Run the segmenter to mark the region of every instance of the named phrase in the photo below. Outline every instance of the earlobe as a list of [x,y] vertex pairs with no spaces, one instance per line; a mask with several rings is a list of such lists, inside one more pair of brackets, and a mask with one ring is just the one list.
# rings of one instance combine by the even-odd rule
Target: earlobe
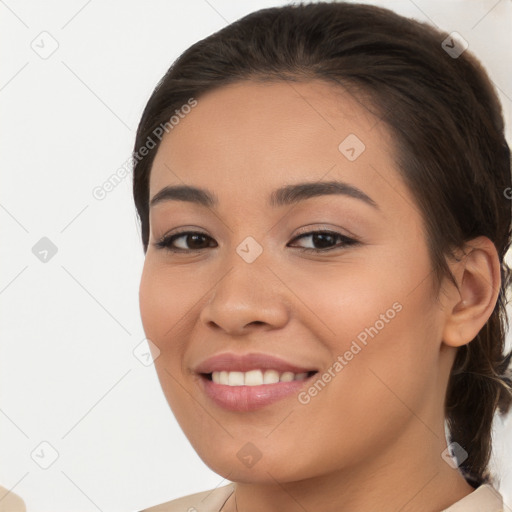
[[452,285],[446,309],[446,319],[443,334],[443,342],[448,346],[458,347],[468,343],[476,337],[491,315],[495,307],[501,285],[499,256],[493,243],[486,237],[480,236],[468,242],[464,248],[464,257],[455,266],[454,273],[459,287],[459,291]]

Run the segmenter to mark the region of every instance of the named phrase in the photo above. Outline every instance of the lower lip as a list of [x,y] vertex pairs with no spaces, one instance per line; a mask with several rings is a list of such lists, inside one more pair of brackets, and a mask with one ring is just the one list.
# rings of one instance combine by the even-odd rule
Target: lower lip
[[254,386],[232,386],[215,383],[203,376],[201,376],[202,387],[206,395],[210,398],[218,405],[231,411],[247,412],[260,409],[292,395],[297,394],[304,385],[309,382],[312,376],[302,380]]

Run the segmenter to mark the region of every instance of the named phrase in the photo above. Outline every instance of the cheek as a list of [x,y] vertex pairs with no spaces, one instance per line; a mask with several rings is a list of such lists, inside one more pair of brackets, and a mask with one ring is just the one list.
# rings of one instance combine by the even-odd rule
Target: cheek
[[[438,320],[435,315],[436,307],[430,292],[430,286],[428,258],[418,251],[413,261],[403,256],[394,258],[387,254],[382,260],[382,264],[367,265],[359,271],[353,270],[348,274],[334,273],[330,278],[308,285],[310,301],[331,333],[322,340],[330,355],[331,361],[328,366],[327,385],[310,402],[311,409],[318,407],[318,414],[327,412],[334,424],[344,424],[345,430],[372,430],[380,421],[388,421],[392,417],[403,420],[410,412],[403,404],[415,404],[419,407],[429,398],[437,378],[439,339]],[[343,406],[328,408],[329,403]]]
[[144,265],[139,288],[139,304],[142,324],[146,337],[158,348],[157,357],[153,354],[155,368],[164,392],[169,400],[168,393],[172,393],[174,388],[179,385],[172,377],[182,380],[181,364],[183,360],[186,347],[185,341],[179,342],[188,338],[186,333],[190,328],[188,314],[193,304],[197,301],[198,291],[189,286],[185,286],[175,277],[175,273],[153,262],[147,258]]
[[180,324],[196,300],[199,292],[191,286],[181,280],[178,272],[154,262],[147,256],[144,265],[139,288],[139,304],[142,323],[147,337],[157,343],[161,350],[167,350],[171,344],[166,342],[176,336],[176,332],[180,330]]
[[[371,298],[356,305],[345,304],[345,314],[341,316],[337,329],[346,333],[332,349],[343,358],[343,370],[339,371],[340,378],[335,380],[330,399],[335,400],[335,396],[343,397],[347,410],[339,412],[342,418],[352,418],[352,427],[370,429],[381,421],[389,421],[389,417],[403,420],[410,412],[406,403],[416,410],[428,401],[435,387],[439,344],[437,339],[438,333],[434,318],[434,307],[429,294],[428,286],[425,282],[412,293],[393,286],[374,292]],[[353,422],[353,418],[360,418],[360,421]]]
[[[336,356],[350,349],[352,340],[357,340],[363,344],[389,329],[399,315],[405,295],[397,283],[396,275],[390,275],[379,264],[372,268],[367,261],[353,262],[346,259],[343,266],[335,266],[314,275],[305,275],[300,289],[308,291],[302,294],[304,301],[317,318],[317,327],[308,326],[316,332],[318,339],[328,346],[330,352]],[[321,323],[327,328],[325,336],[320,336]]]
[[436,391],[436,344],[426,322],[421,320],[428,312],[429,299],[424,287],[407,296],[392,292],[375,290],[370,300],[338,299],[332,309],[337,311],[335,330],[338,335],[330,344],[331,363],[323,374],[317,375],[326,385],[314,383],[301,398],[301,404],[295,408],[293,418],[297,426],[284,422],[275,434],[274,442],[293,453],[293,441],[299,433],[303,445],[315,447],[309,451],[310,459],[302,470],[308,471],[307,464],[320,468],[328,466],[333,468],[343,464],[351,464],[379,452],[383,446],[390,445],[418,417],[427,419],[431,400]]
[[168,299],[166,295],[162,296],[162,287],[154,271],[152,271],[146,258],[141,278],[139,288],[139,305],[142,324],[147,338],[155,342],[158,339],[160,339],[159,333],[163,332],[163,312],[167,307],[167,301]]
[[157,264],[147,256],[144,265],[139,288],[139,304],[142,323],[146,337],[157,346],[159,351],[158,356],[154,360],[154,364],[162,390],[172,410],[181,423],[189,420],[191,424],[200,423],[200,414],[194,407],[190,407],[190,396],[184,391],[187,385],[182,370],[182,363],[186,349],[186,343],[179,340],[187,340],[187,332],[191,330],[190,320],[187,315],[200,295],[199,291],[181,281],[176,272]]

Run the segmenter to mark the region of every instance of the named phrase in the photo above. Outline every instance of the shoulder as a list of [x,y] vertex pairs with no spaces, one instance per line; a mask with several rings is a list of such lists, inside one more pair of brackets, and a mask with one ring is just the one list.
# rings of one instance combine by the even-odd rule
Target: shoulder
[[210,490],[204,491],[189,495],[140,511],[141,512],[218,512],[229,497],[233,493],[235,484],[231,483],[227,485]]
[[503,512],[503,499],[500,493],[489,484],[479,485],[478,488],[462,499],[443,511],[441,512]]
[[0,485],[0,512],[26,512],[26,507],[24,502],[21,497],[5,488]]

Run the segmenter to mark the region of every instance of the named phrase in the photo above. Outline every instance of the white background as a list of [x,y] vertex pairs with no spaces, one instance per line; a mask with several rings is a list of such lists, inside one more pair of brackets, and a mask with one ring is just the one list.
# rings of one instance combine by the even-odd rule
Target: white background
[[[29,512],[135,511],[176,497],[227,483],[204,466],[178,427],[163,396],[153,366],[144,366],[132,352],[145,339],[138,307],[138,286],[144,258],[132,197],[130,174],[102,201],[93,198],[92,190],[106,181],[129,158],[137,124],[150,92],[170,65],[187,47],[236,19],[259,8],[284,4],[279,1],[204,0],[135,2],[123,0],[0,1],[1,42],[0,101],[2,105],[0,215],[2,225],[0,299],[1,325],[0,484],[22,496]],[[511,44],[512,10],[511,0],[445,1],[403,1],[372,2],[463,35],[472,51],[483,61],[499,91],[507,117],[509,142],[512,110]],[[510,420],[504,426],[498,421],[496,461],[502,481],[500,489],[512,507],[512,424]],[[45,263],[36,258],[31,249],[44,236],[57,247],[57,253]],[[50,462],[51,450],[42,441],[49,443],[60,455],[48,469],[42,469],[30,456],[35,449],[41,463]],[[30,46],[58,44],[58,49],[44,60]]]

